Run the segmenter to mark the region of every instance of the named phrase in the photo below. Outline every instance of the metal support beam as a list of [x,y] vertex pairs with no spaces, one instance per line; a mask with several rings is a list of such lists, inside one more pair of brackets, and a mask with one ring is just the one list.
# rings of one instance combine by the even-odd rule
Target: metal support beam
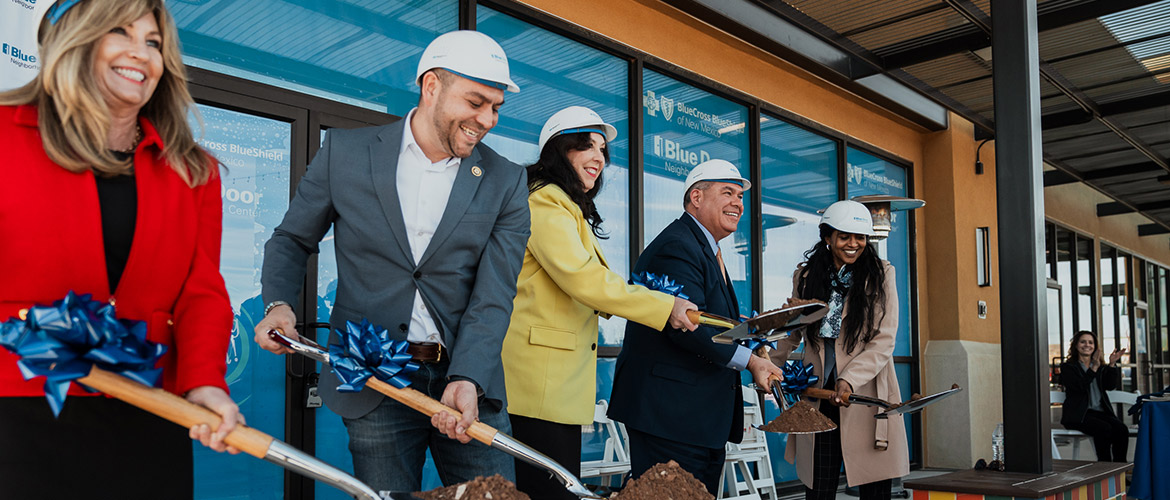
[[1001,356],[1005,441],[1011,453],[1005,464],[1008,471],[1035,474],[1052,471],[1046,334],[1047,330],[1046,279],[1044,266],[1044,216],[1041,151],[1039,68],[1036,0],[992,0],[994,87],[997,144],[996,153],[1001,329]]
[[[1101,116],[1105,117],[1163,106],[1170,105],[1170,89],[1138,97],[1099,104],[1098,108]],[[1051,113],[1042,117],[1043,130],[1048,130],[1073,125],[1084,124],[1094,119],[1093,113],[1082,109],[1076,109],[1061,112]]]
[[1143,224],[1138,226],[1138,232],[1139,236],[1145,236],[1166,234],[1170,233],[1170,228],[1167,228],[1159,224]]
[[1053,170],[1049,171],[1043,172],[1043,183],[1044,187],[1049,187],[1080,182],[1077,178],[1072,176],[1067,173],[1060,170]]
[[[919,38],[899,43],[894,46],[878,48],[872,51],[881,57],[884,69],[902,68],[954,54],[967,50],[974,51],[987,46],[987,35],[974,26],[966,25],[960,28],[947,30],[946,36],[939,37],[940,33],[930,33]],[[1088,2],[1068,2],[1063,4],[1069,6],[1047,11],[1037,19],[1038,31],[1044,31],[1069,25],[1117,12],[1150,4],[1158,0],[1113,0],[1106,2],[1102,1]]]
[[1108,202],[1106,203],[1101,203],[1097,205],[1097,217],[1103,217],[1131,213],[1135,212],[1137,210],[1118,202]]

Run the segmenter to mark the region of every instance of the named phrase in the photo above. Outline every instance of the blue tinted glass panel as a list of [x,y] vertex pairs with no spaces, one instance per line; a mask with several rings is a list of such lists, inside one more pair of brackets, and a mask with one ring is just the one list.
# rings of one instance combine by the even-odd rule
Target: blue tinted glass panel
[[422,50],[438,34],[457,29],[458,0],[208,0],[167,2],[179,29],[186,64],[403,116],[417,101],[418,89],[413,80]]
[[[664,228],[683,214],[683,201],[686,177],[690,170],[707,159],[724,159],[736,165],[743,177],[750,178],[749,139],[745,129],[749,111],[746,107],[646,68],[643,72],[643,90],[644,226],[645,230],[643,245],[648,245]],[[741,314],[750,315],[752,307],[750,252],[751,231],[754,225],[750,211],[753,189],[744,193],[744,210],[736,232],[719,242],[727,271],[732,280]]]
[[[214,154],[227,168],[222,173],[223,233],[222,238],[221,269],[235,315],[231,341],[227,357],[227,381],[231,395],[251,426],[279,439],[284,436],[284,358],[259,349],[252,340],[254,326],[262,319],[264,306],[260,294],[260,273],[264,245],[288,208],[291,127],[288,123],[204,105],[199,105],[205,128],[199,143]],[[283,469],[249,456],[216,453],[197,444],[194,448],[195,497],[201,499],[283,499]],[[198,123],[191,117],[192,128],[198,130]]]
[[[483,142],[520,165],[532,164],[538,157],[538,137],[544,122],[555,112],[572,105],[589,107],[618,129],[618,136],[608,144],[611,162],[602,173],[603,186],[595,202],[604,221],[603,228],[610,237],[598,241],[612,270],[624,277],[629,277],[629,125],[628,93],[629,65],[624,60],[480,5],[477,9],[477,28],[499,42],[507,54],[513,79],[522,88],[520,93],[508,93],[497,125]],[[600,320],[600,345],[620,345],[624,335],[625,319],[616,317]]]
[[[891,213],[891,230],[888,238],[876,243],[880,255],[891,263],[895,269],[899,304],[898,332],[894,355],[899,356],[912,356],[912,350],[910,334],[911,326],[910,273],[910,251],[909,217],[906,211],[896,211]],[[863,195],[881,195],[908,196],[907,171],[902,167],[860,150],[849,147],[847,151],[847,180],[848,194],[850,198]]]
[[765,310],[779,307],[792,293],[792,277],[797,265],[804,261],[803,254],[819,240],[819,215],[815,212],[838,200],[837,142],[773,117],[764,115],[761,121],[761,147],[762,185],[758,190],[762,195],[763,231],[763,292],[762,303]]

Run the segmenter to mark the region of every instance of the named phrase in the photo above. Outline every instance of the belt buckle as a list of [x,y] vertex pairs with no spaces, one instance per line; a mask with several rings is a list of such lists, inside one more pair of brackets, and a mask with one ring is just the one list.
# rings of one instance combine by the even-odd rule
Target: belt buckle
[[441,343],[436,343],[436,357],[434,363],[438,363],[440,362],[442,358],[443,346]]

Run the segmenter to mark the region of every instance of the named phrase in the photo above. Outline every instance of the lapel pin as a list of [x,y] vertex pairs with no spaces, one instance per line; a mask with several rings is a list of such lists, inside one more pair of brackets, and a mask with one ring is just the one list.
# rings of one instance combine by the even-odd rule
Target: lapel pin
[[482,169],[478,166],[473,166],[471,170],[471,172],[474,176],[479,177],[483,174]]

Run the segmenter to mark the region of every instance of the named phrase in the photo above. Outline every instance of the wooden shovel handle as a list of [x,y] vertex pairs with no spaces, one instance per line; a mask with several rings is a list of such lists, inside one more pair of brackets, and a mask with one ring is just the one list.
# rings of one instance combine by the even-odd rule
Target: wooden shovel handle
[[801,392],[805,396],[819,399],[830,400],[836,395],[836,392],[828,389],[808,387]]
[[[208,409],[193,403],[162,389],[148,387],[117,374],[94,367],[88,376],[78,379],[80,383],[184,427],[189,428],[199,424],[206,424],[214,430],[223,422],[219,415]],[[260,431],[241,424],[235,427],[224,439],[225,443],[258,458],[264,459],[274,438]]]
[[[458,419],[462,419],[462,413],[411,388],[400,389],[378,379],[372,377],[367,380],[366,385],[381,393],[414,409],[428,416],[432,416],[441,412],[446,412]],[[498,430],[477,420],[466,431],[472,438],[487,445],[491,445]]]
[[688,310],[686,313],[689,320],[696,325],[708,325],[728,329],[732,328],[739,323],[728,318],[724,318],[713,315],[706,315],[700,311],[694,310]]

